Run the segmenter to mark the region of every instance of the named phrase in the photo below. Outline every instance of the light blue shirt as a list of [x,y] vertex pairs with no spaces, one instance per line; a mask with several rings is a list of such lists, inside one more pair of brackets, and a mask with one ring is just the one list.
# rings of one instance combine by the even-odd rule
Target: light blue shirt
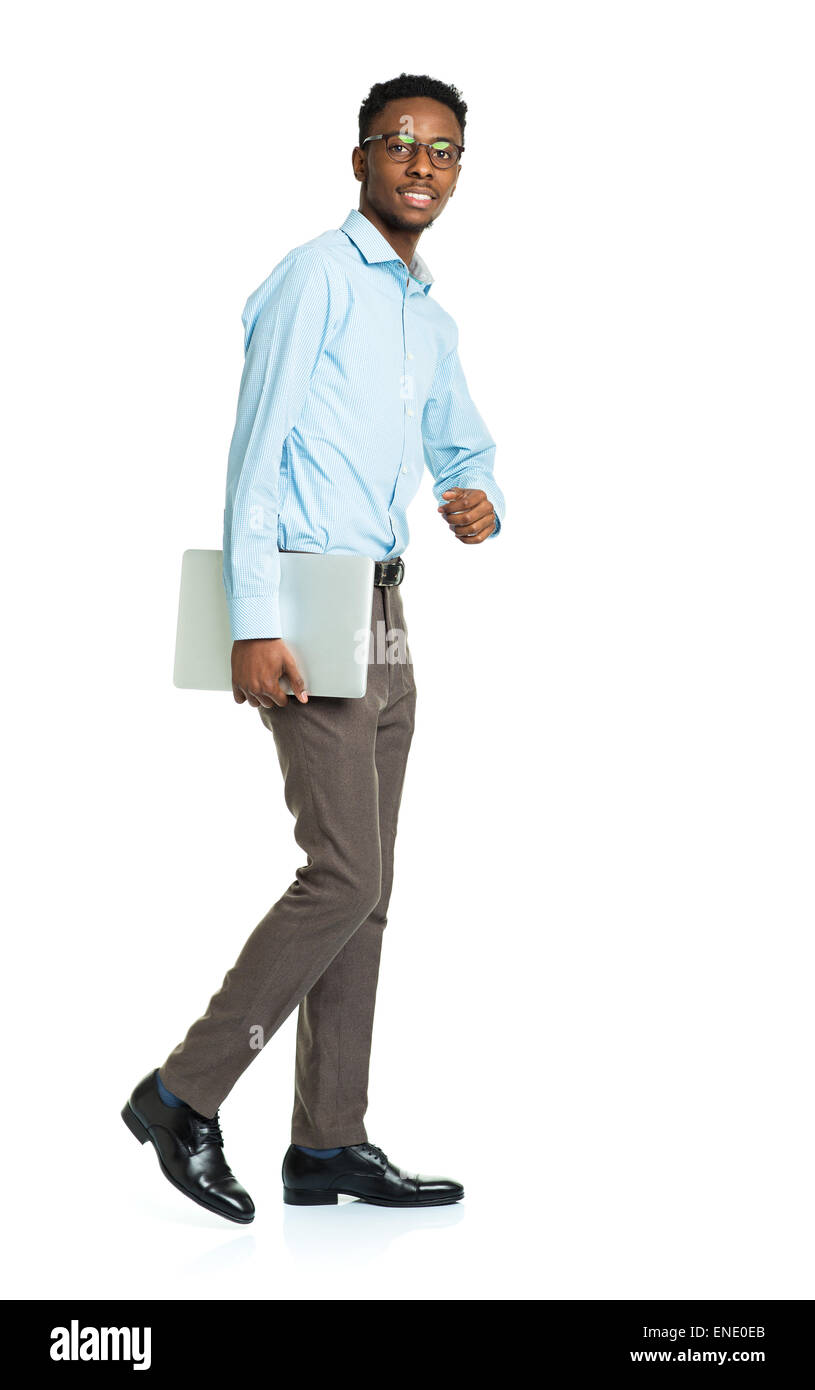
[[504,518],[505,499],[492,474],[496,446],[470,396],[458,355],[458,330],[452,317],[429,296],[433,275],[417,253],[409,270],[378,229],[357,209],[352,209],[342,224],[291,250],[247,300],[243,313],[245,358],[228,462],[223,540],[223,575],[233,640],[282,636],[278,600],[280,550],[360,554],[379,560],[403,554],[408,544],[407,507],[419,488],[425,463],[434,478],[433,492],[439,503],[449,487],[483,488],[496,513],[495,537]]

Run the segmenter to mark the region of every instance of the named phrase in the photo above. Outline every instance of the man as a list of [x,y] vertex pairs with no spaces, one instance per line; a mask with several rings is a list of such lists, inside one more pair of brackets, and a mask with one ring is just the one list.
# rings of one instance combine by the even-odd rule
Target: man
[[[359,111],[359,142],[351,157],[361,199],[342,224],[291,250],[247,301],[244,311],[245,361],[228,467],[224,527],[224,579],[233,637],[232,670],[234,700],[253,706],[274,738],[298,843],[309,857],[288,889],[256,927],[204,1013],[162,1063],[138,1084],[121,1114],[140,1142],[153,1142],[164,1175],[192,1200],[236,1222],[251,1222],[255,1205],[225,1161],[218,1110],[238,1078],[295,1007],[299,1005],[292,1140],[283,1162],[284,1201],[295,1204],[337,1203],[340,1193],[385,1206],[422,1206],[458,1201],[461,1183],[402,1170],[368,1140],[364,1120],[379,957],[392,883],[394,846],[405,767],[414,727],[416,695],[400,588],[408,535],[406,509],[429,466],[439,512],[461,544],[477,545],[500,532],[505,500],[492,475],[495,446],[468,393],[458,356],[456,323],[429,295],[433,277],[415,249],[423,230],[438,219],[458,182],[467,108],[456,89],[426,76],[404,75],[373,87]],[[367,692],[362,699],[310,697],[282,634],[278,608],[279,550],[365,554],[375,560]],[[399,659],[392,660],[394,635],[403,637]],[[295,696],[280,688],[285,676]]]

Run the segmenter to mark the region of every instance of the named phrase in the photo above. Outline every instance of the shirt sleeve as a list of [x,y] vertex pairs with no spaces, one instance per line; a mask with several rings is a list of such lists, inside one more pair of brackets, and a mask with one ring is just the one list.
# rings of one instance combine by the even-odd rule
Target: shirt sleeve
[[240,385],[235,424],[228,459],[223,539],[223,576],[233,640],[282,636],[279,607],[280,566],[278,549],[279,473],[285,442],[304,405],[312,373],[328,337],[331,314],[331,295],[327,262],[316,250],[299,248],[285,256],[261,288],[249,298],[243,312],[245,360]]
[[439,503],[444,503],[443,492],[452,487],[482,489],[495,509],[496,522],[489,539],[498,535],[505,513],[505,498],[494,477],[494,461],[496,446],[470,396],[458,353],[458,341],[439,362],[422,417],[422,432],[425,461],[434,479],[433,493]]

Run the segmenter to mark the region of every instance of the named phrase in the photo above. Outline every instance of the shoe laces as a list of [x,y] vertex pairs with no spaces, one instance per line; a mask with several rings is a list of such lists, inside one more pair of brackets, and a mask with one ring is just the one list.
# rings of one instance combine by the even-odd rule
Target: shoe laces
[[210,1145],[215,1145],[223,1147],[223,1139],[219,1119],[219,1112],[212,1118],[196,1114],[196,1131],[199,1147]]
[[388,1164],[388,1158],[386,1153],[380,1148],[367,1142],[359,1146],[362,1150],[371,1154],[378,1158],[386,1165]]

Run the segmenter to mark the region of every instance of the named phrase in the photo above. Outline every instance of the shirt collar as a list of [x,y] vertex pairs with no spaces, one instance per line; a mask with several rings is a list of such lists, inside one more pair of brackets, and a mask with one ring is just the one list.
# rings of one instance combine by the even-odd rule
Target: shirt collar
[[[391,261],[398,261],[404,263],[387,240],[367,217],[356,208],[352,208],[340,228],[354,243],[369,264]],[[427,294],[434,278],[423,258],[416,251],[409,267],[410,274],[418,283],[423,292]]]

